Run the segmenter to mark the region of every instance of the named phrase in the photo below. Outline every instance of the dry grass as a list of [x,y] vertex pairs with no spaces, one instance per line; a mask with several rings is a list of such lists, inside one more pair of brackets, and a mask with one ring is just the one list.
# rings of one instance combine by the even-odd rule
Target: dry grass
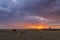
[[25,30],[27,29],[15,29],[17,30],[9,29],[0,29],[0,40],[60,40],[60,30],[45,30],[47,29],[43,30],[39,30],[33,29],[35,30],[31,29],[27,30],[29,29]]

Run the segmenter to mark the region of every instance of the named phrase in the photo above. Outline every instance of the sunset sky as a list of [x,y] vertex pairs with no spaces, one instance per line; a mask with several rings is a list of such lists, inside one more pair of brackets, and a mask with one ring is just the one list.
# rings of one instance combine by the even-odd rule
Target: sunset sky
[[19,29],[28,27],[32,26],[30,27],[34,26],[32,27],[42,26],[42,25],[46,27],[59,28],[60,28],[60,0],[0,0],[0,29],[2,29],[7,28],[5,29],[12,28],[21,28]]

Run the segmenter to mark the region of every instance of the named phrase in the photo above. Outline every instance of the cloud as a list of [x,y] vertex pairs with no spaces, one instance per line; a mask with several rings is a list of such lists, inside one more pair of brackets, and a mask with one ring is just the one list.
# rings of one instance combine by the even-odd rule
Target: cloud
[[[40,21],[45,22],[49,22],[51,25],[51,22],[55,22],[53,23],[57,22],[55,23],[59,22],[60,18],[60,0],[0,0],[0,21],[1,25],[2,23],[15,22],[26,22],[33,23],[31,22],[36,23],[42,22]],[[44,21],[42,21],[42,20],[43,20]]]

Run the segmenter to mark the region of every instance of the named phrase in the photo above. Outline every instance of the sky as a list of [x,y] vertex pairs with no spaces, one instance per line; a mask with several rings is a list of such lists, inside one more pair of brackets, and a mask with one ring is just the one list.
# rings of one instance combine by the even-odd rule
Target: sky
[[0,0],[0,27],[1,29],[6,28],[21,28],[19,29],[24,28],[26,28],[24,26],[38,25],[43,24],[48,25],[48,27],[51,26],[52,27],[56,27],[56,28],[60,27],[60,0]]

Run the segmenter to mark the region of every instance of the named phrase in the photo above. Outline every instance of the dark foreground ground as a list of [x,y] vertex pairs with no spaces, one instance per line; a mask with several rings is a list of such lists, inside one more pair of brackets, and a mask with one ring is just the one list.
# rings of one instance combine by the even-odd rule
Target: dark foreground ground
[[46,29],[42,30],[32,29],[15,29],[17,30],[13,29],[0,29],[0,40],[60,40],[60,29]]

